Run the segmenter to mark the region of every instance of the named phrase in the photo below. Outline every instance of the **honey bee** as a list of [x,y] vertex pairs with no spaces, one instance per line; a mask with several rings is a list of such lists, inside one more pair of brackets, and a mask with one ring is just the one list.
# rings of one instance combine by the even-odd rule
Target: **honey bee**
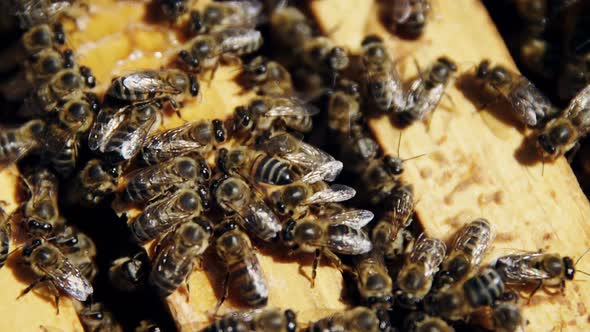
[[48,24],[40,24],[34,26],[25,32],[21,38],[21,43],[27,55],[33,55],[45,49],[52,49],[64,44],[66,40],[66,36],[61,24],[50,25]]
[[427,23],[427,19],[431,9],[430,0],[395,0],[392,5],[392,13],[393,18],[392,22],[394,25],[395,31],[409,38],[418,38],[423,32]]
[[86,82],[93,81],[91,72],[85,72],[82,74],[73,69],[63,69],[51,77],[50,80],[42,84],[34,90],[32,94],[26,98],[21,110],[23,114],[55,113],[59,111],[60,103],[66,100],[73,100],[77,98],[83,98],[84,91],[87,86]]
[[177,225],[200,215],[203,210],[203,206],[199,192],[191,189],[181,189],[169,196],[166,195],[159,199],[149,204],[129,225],[134,239],[140,242],[145,242],[155,238],[158,236],[171,230]]
[[271,96],[290,95],[294,95],[294,88],[291,76],[288,70],[278,62],[270,60],[262,56],[259,56],[242,66],[241,81],[245,83],[247,87],[254,88],[257,94]]
[[310,332],[322,331],[323,332],[380,332],[391,331],[390,323],[386,312],[381,310],[374,311],[365,307],[355,307],[355,308],[326,317],[311,323],[305,331]]
[[63,177],[70,175],[77,165],[78,159],[78,152],[81,136],[90,129],[94,119],[93,105],[83,99],[68,100],[58,115],[59,122],[50,124],[46,132],[44,143],[43,155],[52,163],[55,170]]
[[148,165],[160,163],[178,156],[182,156],[193,152],[204,153],[225,142],[227,138],[227,131],[222,121],[217,120],[207,120],[187,123],[179,127],[170,129],[156,134],[148,138],[142,148],[142,157],[144,162]]
[[276,238],[281,230],[281,226],[280,222],[273,212],[243,179],[233,176],[226,176],[212,185],[212,194],[215,198],[218,205],[225,211],[235,213],[240,217],[237,219],[238,223],[246,229],[251,234],[265,241],[269,241]]
[[493,235],[491,226],[489,222],[482,218],[478,218],[463,227],[463,228],[456,236],[452,247],[446,258],[442,264],[439,274],[437,276],[439,285],[437,287],[447,284],[452,284],[458,282],[463,279],[475,268],[480,264],[491,244],[493,240]]
[[197,182],[201,183],[209,179],[211,173],[211,169],[202,157],[188,156],[177,157],[165,162],[137,170],[128,175],[128,180],[123,193],[123,199],[128,202],[144,202],[149,200],[176,186],[185,186]]
[[423,299],[429,292],[433,283],[434,275],[437,271],[445,256],[446,248],[444,242],[438,239],[430,238],[422,234],[417,240],[413,250],[402,267],[397,278],[397,285],[399,289],[396,294],[402,305],[408,306],[412,306]]
[[184,49],[179,52],[179,61],[184,65],[191,70],[214,69],[218,66],[220,57],[223,59],[234,59],[240,56],[252,53],[256,51],[262,46],[263,40],[261,33],[256,30],[238,27],[234,27],[204,35],[200,35],[195,37],[185,44]]
[[17,128],[1,130],[0,135],[0,162],[1,168],[11,165],[19,160],[41,145],[41,141],[37,140],[41,137],[45,130],[46,125],[43,120],[36,119],[28,122]]
[[258,309],[241,312],[233,312],[225,315],[204,329],[204,332],[220,332],[243,331],[256,331],[279,332],[293,332],[297,331],[296,313],[289,309],[282,311],[278,309],[272,308],[270,309]]
[[210,3],[201,11],[194,10],[190,12],[189,29],[189,33],[197,33],[202,34],[220,31],[231,27],[254,28],[260,21],[263,8],[262,3],[256,0],[247,0],[245,1],[228,1],[219,3],[215,2]]
[[558,287],[563,291],[566,280],[573,280],[576,271],[574,261],[568,256],[563,257],[557,254],[534,253],[530,253],[516,254],[504,256],[497,259],[495,267],[505,284],[516,285],[536,285],[530,296],[531,298],[540,288],[553,288]]
[[374,309],[376,308],[389,309],[393,304],[393,283],[383,259],[383,255],[378,251],[373,250],[370,253],[359,256],[355,261],[355,271],[357,283],[357,287],[361,298],[364,304]]
[[337,73],[342,71],[348,67],[350,60],[347,50],[341,47],[337,46],[327,37],[320,36],[306,40],[305,40],[300,50],[302,63],[313,71],[318,73],[331,75],[327,77],[333,79]]
[[26,262],[30,263],[31,268],[34,273],[39,276],[33,283],[23,290],[19,297],[23,296],[36,287],[39,283],[48,282],[51,290],[55,296],[55,302],[59,314],[59,295],[58,288],[62,290],[75,300],[82,301],[86,301],[88,297],[93,294],[93,289],[91,285],[78,269],[70,262],[58,248],[49,242],[38,239],[34,239],[25,246],[22,253]]
[[426,72],[420,73],[420,77],[413,81],[410,86],[406,99],[406,107],[399,115],[407,122],[411,122],[424,119],[430,116],[439,103],[442,97],[445,93],[445,89],[453,73],[457,71],[457,67],[455,63],[446,57],[439,57],[436,61]]
[[317,148],[286,132],[277,132],[269,138],[259,141],[256,147],[269,155],[282,158],[289,161],[291,165],[298,168],[302,173],[307,175],[304,182],[313,183],[322,180],[330,182],[334,181],[341,171],[344,164],[327,153]]
[[33,55],[29,56],[25,64],[25,74],[28,82],[34,86],[47,81],[48,80],[62,69],[74,67],[73,53],[71,50],[67,50],[62,53],[53,48],[47,48],[41,50]]
[[368,224],[373,218],[373,214],[364,210],[351,210],[343,213],[325,217],[319,219],[313,218],[309,218],[301,219],[296,221],[292,219],[287,222],[282,231],[282,238],[288,246],[296,250],[315,254],[312,270],[311,286],[314,287],[317,267],[320,261],[322,254],[326,256],[341,269],[341,262],[336,253],[348,255],[358,255],[365,254],[371,251],[373,247],[368,235],[361,228]]
[[229,150],[222,148],[217,153],[216,163],[218,168],[225,173],[239,175],[245,178],[251,176],[255,181],[275,185],[285,185],[293,182],[296,176],[288,161],[270,156],[262,152],[258,152],[248,148],[237,148]]
[[360,106],[360,86],[355,82],[346,79],[342,79],[337,82],[336,90],[330,95],[328,103],[328,127],[342,135],[348,135],[351,131],[352,124],[358,122],[362,117]]
[[69,12],[73,10],[76,5],[76,1],[72,0],[18,0],[14,1],[10,1],[9,7],[12,14],[18,18],[20,28],[25,29],[29,29],[37,25],[49,22],[56,22],[60,17],[68,16]]
[[76,193],[74,193],[84,204],[95,205],[101,202],[104,197],[115,192],[117,188],[119,178],[123,169],[118,165],[115,166],[109,165],[98,159],[91,159],[81,171],[78,177],[79,186],[76,187]]
[[[365,169],[361,174],[360,180],[363,185],[367,187],[367,192],[366,194],[369,198],[369,202],[373,205],[378,205],[383,203],[388,206],[397,203],[405,204],[407,208],[406,213],[413,211],[413,195],[411,186],[399,186],[399,177],[404,171],[403,159],[389,155],[379,158],[375,158],[369,162]],[[404,208],[402,206],[393,208]]]
[[313,36],[314,32],[308,19],[300,10],[293,6],[287,6],[280,8],[278,8],[271,13],[270,20],[271,31],[273,34],[273,40],[286,47],[286,49],[296,49],[302,46],[306,40],[310,40]]
[[88,304],[74,301],[74,308],[75,308],[81,323],[85,331],[100,332],[100,331],[117,332],[123,332],[121,325],[116,321],[112,313],[104,307],[106,306],[99,302],[90,303]]
[[451,320],[458,320],[463,318],[480,307],[493,305],[500,297],[503,294],[505,286],[498,272],[491,268],[486,268],[481,272],[462,283],[436,293],[430,298],[426,302],[427,311],[434,313],[443,318]]
[[36,171],[27,177],[22,179],[23,187],[24,191],[28,192],[28,198],[21,206],[23,218],[22,223],[29,237],[43,237],[51,234],[59,230],[64,225],[64,220],[60,215],[58,208],[58,181],[55,175],[50,172],[46,169],[41,169]]
[[560,116],[552,120],[539,132],[535,136],[536,146],[543,159],[553,160],[579,145],[579,140],[587,135],[590,130],[590,112],[588,112],[588,105],[590,102],[590,84],[573,98]]
[[350,129],[347,135],[340,135],[338,138],[338,143],[340,147],[339,157],[343,162],[346,169],[356,174],[368,174],[367,169],[372,168],[381,161],[377,161],[380,148],[367,127],[361,123],[351,123]]
[[227,271],[224,283],[224,294],[219,302],[218,307],[223,303],[229,291],[230,285],[232,289],[232,293],[236,293],[240,300],[253,307],[265,306],[268,301],[268,285],[263,271],[252,247],[250,240],[247,235],[239,230],[234,223],[230,222],[222,226],[227,229],[217,239],[215,243],[215,247],[217,254],[223,262]]
[[406,103],[402,81],[388,52],[381,37],[374,35],[368,35],[362,42],[362,60],[365,72],[364,79],[364,83],[368,92],[370,99],[379,110],[386,112],[399,112],[405,109]]
[[494,329],[495,331],[504,332],[514,332],[519,331],[519,329],[523,324],[523,319],[521,311],[517,305],[509,303],[499,303],[492,306],[492,318]]
[[143,103],[156,100],[168,102],[177,113],[182,106],[181,101],[189,96],[198,96],[200,89],[200,85],[196,78],[192,75],[176,69],[164,69],[162,70],[145,70],[114,78],[110,86],[107,91],[107,95],[117,100],[129,103]]
[[483,81],[486,88],[498,93],[510,103],[519,121],[530,127],[541,127],[557,114],[557,110],[550,102],[529,80],[517,73],[509,70],[503,66],[499,65],[491,68],[489,60],[483,60],[478,66],[476,74],[476,78]]
[[281,215],[290,215],[297,219],[307,214],[309,205],[336,202],[340,202],[348,200],[355,196],[356,192],[353,188],[343,185],[337,184],[329,185],[323,181],[319,181],[312,183],[308,183],[300,181],[296,181],[291,184],[283,186],[271,193],[269,199],[274,210]]
[[389,260],[394,259],[403,253],[408,246],[414,239],[412,235],[408,230],[397,225],[388,220],[390,218],[386,216],[378,221],[371,231],[371,240],[376,251],[381,252],[385,258]]
[[311,117],[318,113],[318,109],[294,97],[270,96],[255,98],[246,108],[242,107],[237,107],[234,113],[233,129],[236,136],[242,136],[249,137],[255,133],[268,133],[283,126],[299,132],[308,132],[312,129],[313,123]]
[[162,117],[161,109],[162,105],[158,102],[149,102],[144,104],[125,106],[119,109],[107,108],[101,109],[97,116],[88,136],[88,144],[90,149],[95,152],[100,152],[109,163],[116,164],[129,160],[136,156],[140,151],[147,136],[159,127]]
[[160,243],[157,255],[153,263],[153,267],[150,273],[149,278],[150,283],[155,287],[160,295],[166,297],[176,290],[183,282],[187,281],[194,268],[195,260],[200,257],[209,245],[209,240],[212,230],[210,224],[204,219],[195,218],[189,222],[184,223],[175,231],[168,234]]
[[97,253],[95,243],[89,236],[73,227],[74,226],[68,226],[51,241],[65,256],[83,275],[88,281],[92,282],[98,271],[98,268],[95,262],[95,258]]
[[437,317],[430,316],[422,312],[416,312],[411,314],[405,319],[404,324],[404,330],[411,332],[429,332],[433,331],[440,332],[452,332],[456,331],[448,323],[441,319]]
[[132,256],[126,256],[118,258],[112,262],[109,268],[108,273],[110,284],[120,291],[128,292],[132,292],[136,291],[142,287],[149,273],[149,260],[145,251],[141,251]]
[[11,222],[10,218],[3,208],[0,206],[0,268],[3,267],[8,257],[10,249],[10,245],[12,233],[11,229]]

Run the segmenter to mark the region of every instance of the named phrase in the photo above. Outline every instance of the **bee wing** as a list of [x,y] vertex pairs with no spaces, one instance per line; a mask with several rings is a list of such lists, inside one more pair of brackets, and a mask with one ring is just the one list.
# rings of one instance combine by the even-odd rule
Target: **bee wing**
[[167,156],[171,157],[184,155],[203,148],[202,144],[198,142],[190,140],[186,140],[182,138],[182,133],[188,129],[194,124],[188,123],[179,127],[164,131],[164,132],[156,134],[148,138],[147,141],[142,150],[145,159],[149,154],[155,154],[163,156]]
[[66,257],[62,256],[61,259],[61,266],[56,269],[42,269],[42,271],[50,277],[52,281],[54,281],[58,287],[64,291],[73,298],[79,301],[86,301],[88,297],[93,294],[93,289],[91,285],[88,281],[82,274]]
[[564,111],[564,116],[569,119],[576,124],[581,136],[585,136],[590,130],[590,112],[587,111],[590,107],[590,84],[582,90],[573,98],[568,106]]
[[269,207],[262,201],[255,199],[250,202],[247,215],[240,215],[246,229],[252,234],[266,241],[269,241],[275,238],[282,228],[280,222]]
[[286,98],[284,97],[278,97],[277,104],[276,106],[269,109],[264,115],[267,116],[285,116],[300,117],[313,116],[319,113],[319,108],[316,107],[297,98],[293,97]]
[[524,124],[529,126],[534,127],[542,123],[551,111],[552,106],[549,100],[529,81],[525,78],[519,75],[520,79],[515,85],[514,89],[508,94],[508,99],[513,107],[516,111],[517,115]]
[[143,93],[148,93],[152,91],[156,91],[160,92],[173,94],[177,94],[179,91],[167,82],[168,81],[163,80],[157,71],[148,70],[133,73],[128,75],[123,78],[122,83],[126,88],[132,91]]
[[313,170],[305,174],[300,180],[307,183],[315,183],[323,180],[324,181],[333,182],[340,173],[343,167],[343,163],[337,160],[333,160],[320,166]]
[[11,153],[9,157],[4,159],[0,159],[0,171],[4,167],[16,162],[26,155],[33,148],[38,145],[37,140],[31,139],[21,139],[16,147],[16,153]]
[[234,8],[235,14],[225,18],[222,24],[224,26],[238,26],[250,28],[254,28],[258,24],[261,19],[262,9],[263,11],[263,6],[261,2],[254,0],[244,0],[242,1],[228,1],[223,4]]
[[128,107],[123,107],[118,109],[104,108],[100,110],[89,133],[88,140],[88,146],[93,151],[97,150],[102,151],[115,130],[125,119],[125,114],[129,112],[130,108]]
[[148,135],[154,128],[158,121],[157,121],[161,116],[160,112],[155,112],[151,118],[137,125],[135,124],[135,120],[132,112],[121,122],[117,128],[123,128],[136,127],[132,130],[123,134],[123,136],[118,138],[121,144],[116,145],[105,145],[103,153],[118,151],[123,159],[127,160],[133,158],[143,146],[144,141]]
[[530,261],[535,258],[544,254],[540,253],[529,253],[531,254],[514,255],[510,255],[498,258],[498,262],[503,264],[502,271],[509,279],[518,281],[519,280],[540,280],[549,278],[551,276],[546,272],[532,267]]
[[319,166],[335,160],[335,158],[323,151],[311,145],[304,142],[300,142],[298,151],[293,153],[285,153],[284,158],[289,160],[292,163],[296,164],[305,169],[313,169]]
[[356,195],[356,191],[352,188],[348,186],[337,184],[333,184],[329,188],[315,193],[308,198],[305,202],[307,204],[315,204],[333,202],[339,202],[348,200],[352,198]]
[[368,224],[374,218],[374,214],[370,210],[356,209],[352,209],[347,211],[330,216],[327,219],[330,223],[343,224],[352,228],[356,229],[360,229]]
[[341,224],[336,224],[328,226],[328,237],[326,245],[332,251],[343,254],[356,255],[367,253],[372,250],[372,244],[368,236],[364,231],[351,228]]

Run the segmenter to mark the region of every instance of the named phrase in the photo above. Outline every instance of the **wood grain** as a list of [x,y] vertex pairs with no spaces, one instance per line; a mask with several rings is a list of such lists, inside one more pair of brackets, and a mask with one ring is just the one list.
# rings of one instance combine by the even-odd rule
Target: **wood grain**
[[[522,250],[555,252],[577,258],[590,246],[588,226],[590,207],[576,180],[575,176],[564,158],[543,167],[525,140],[524,131],[511,116],[509,106],[503,103],[494,104],[490,109],[479,111],[473,101],[468,98],[478,88],[459,76],[447,91],[453,101],[443,100],[434,114],[429,127],[419,122],[402,131],[401,157],[408,157],[428,153],[425,157],[408,162],[403,179],[414,185],[418,203],[416,211],[427,234],[446,240],[464,224],[476,217],[485,217],[493,223],[497,234],[495,243],[488,259]],[[434,1],[434,13],[423,37],[417,41],[405,41],[392,36],[380,22],[374,5],[367,20],[363,34],[376,33],[384,37],[394,57],[412,55],[398,66],[402,76],[406,81],[417,74],[411,60],[412,56],[424,67],[443,54],[455,60],[465,76],[483,58],[515,68],[507,49],[481,2],[476,0],[453,1]],[[525,308],[524,315],[529,322],[525,331],[581,331],[590,329],[589,316],[586,307],[590,299],[590,291],[584,282],[588,277],[578,274],[573,282],[569,282],[564,294],[552,295],[539,292]],[[328,29],[338,22],[353,20],[355,13],[326,9],[342,5],[340,0],[315,1],[312,5],[322,28]],[[371,129],[386,153],[396,154],[400,130],[392,125],[387,117],[371,120]],[[331,36],[342,45],[359,38],[360,30]],[[581,270],[590,269],[590,262],[584,258],[577,267]],[[371,6],[370,1],[362,1],[363,6]],[[361,1],[350,0],[359,7]]]

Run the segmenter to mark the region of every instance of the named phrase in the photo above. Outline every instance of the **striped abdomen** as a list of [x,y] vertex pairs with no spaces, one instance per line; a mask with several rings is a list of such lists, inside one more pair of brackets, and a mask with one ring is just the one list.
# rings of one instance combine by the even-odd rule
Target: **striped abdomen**
[[249,331],[248,327],[245,323],[234,317],[225,317],[217,320],[209,326],[202,331],[206,332],[244,332]]
[[142,91],[138,91],[130,90],[124,83],[126,77],[121,77],[121,78],[114,80],[108,90],[107,94],[119,99],[127,101],[142,101],[154,98],[156,94],[153,90],[149,92]]
[[230,277],[230,281],[233,289],[237,291],[239,298],[250,306],[257,307],[266,305],[268,300],[268,286],[257,259],[252,253],[252,257],[244,257],[244,260],[229,264],[227,268]]
[[187,276],[192,272],[194,265],[194,261],[191,259],[184,259],[184,257],[179,257],[173,253],[167,252],[162,252],[162,254],[158,256],[154,264],[151,272],[149,278],[150,283],[155,287],[160,295],[167,296],[173,292],[185,281]]
[[253,165],[255,179],[261,182],[277,185],[285,185],[293,182],[294,176],[288,163],[265,154],[262,154],[257,157]]
[[68,176],[75,169],[77,161],[78,151],[78,142],[76,138],[72,137],[67,140],[64,145],[62,150],[57,153],[52,159],[53,166],[56,171],[62,176]]
[[304,116],[302,117],[285,117],[282,119],[286,126],[294,130],[305,133],[305,132],[309,132],[312,130],[313,126],[313,121],[311,117],[309,116]]
[[499,274],[494,269],[488,268],[481,273],[471,278],[464,283],[463,288],[467,299],[472,307],[476,308],[482,306],[488,306],[493,304],[500,296],[504,290],[504,284]]

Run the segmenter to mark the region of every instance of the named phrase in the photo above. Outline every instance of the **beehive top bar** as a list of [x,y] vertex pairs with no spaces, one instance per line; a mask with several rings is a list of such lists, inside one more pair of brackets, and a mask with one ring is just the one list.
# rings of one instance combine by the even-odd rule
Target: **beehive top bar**
[[[563,158],[544,166],[536,160],[534,152],[524,141],[523,129],[519,129],[506,104],[493,105],[489,110],[478,111],[477,106],[465,96],[457,81],[446,90],[452,100],[445,98],[434,113],[430,127],[417,123],[403,131],[400,155],[406,158],[427,152],[427,156],[408,162],[403,180],[413,184],[418,202],[416,212],[426,232],[431,236],[446,239],[463,225],[476,217],[485,217],[493,223],[497,234],[489,259],[521,250],[555,252],[577,258],[590,246],[588,227],[590,212],[588,201],[582,192],[570,167]],[[380,23],[373,5],[362,34],[375,33],[384,36],[394,57],[411,55],[407,61],[402,60],[399,69],[405,80],[417,74],[411,57],[425,65],[443,54],[454,59],[459,66],[459,72],[471,71],[483,58],[489,58],[492,62],[514,67],[512,59],[481,2],[473,0],[435,1],[431,20],[422,39],[415,41],[402,41],[390,34]],[[590,291],[584,282],[568,282],[564,295],[551,295],[541,292],[537,293],[529,305],[524,306],[524,317],[529,322],[524,329],[528,331],[581,331],[590,329],[588,306]],[[312,8],[322,28],[329,29],[339,22],[361,21],[359,13],[363,13],[372,1],[355,1],[325,0],[312,3]],[[388,119],[384,117],[371,121],[371,128],[386,153],[396,154],[399,130],[392,126]],[[331,35],[337,42],[346,45],[361,38],[361,31],[348,29]],[[590,263],[584,258],[576,268],[583,270],[590,268]],[[575,279],[582,280],[587,278],[579,273]],[[353,10],[329,10],[342,7]]]

